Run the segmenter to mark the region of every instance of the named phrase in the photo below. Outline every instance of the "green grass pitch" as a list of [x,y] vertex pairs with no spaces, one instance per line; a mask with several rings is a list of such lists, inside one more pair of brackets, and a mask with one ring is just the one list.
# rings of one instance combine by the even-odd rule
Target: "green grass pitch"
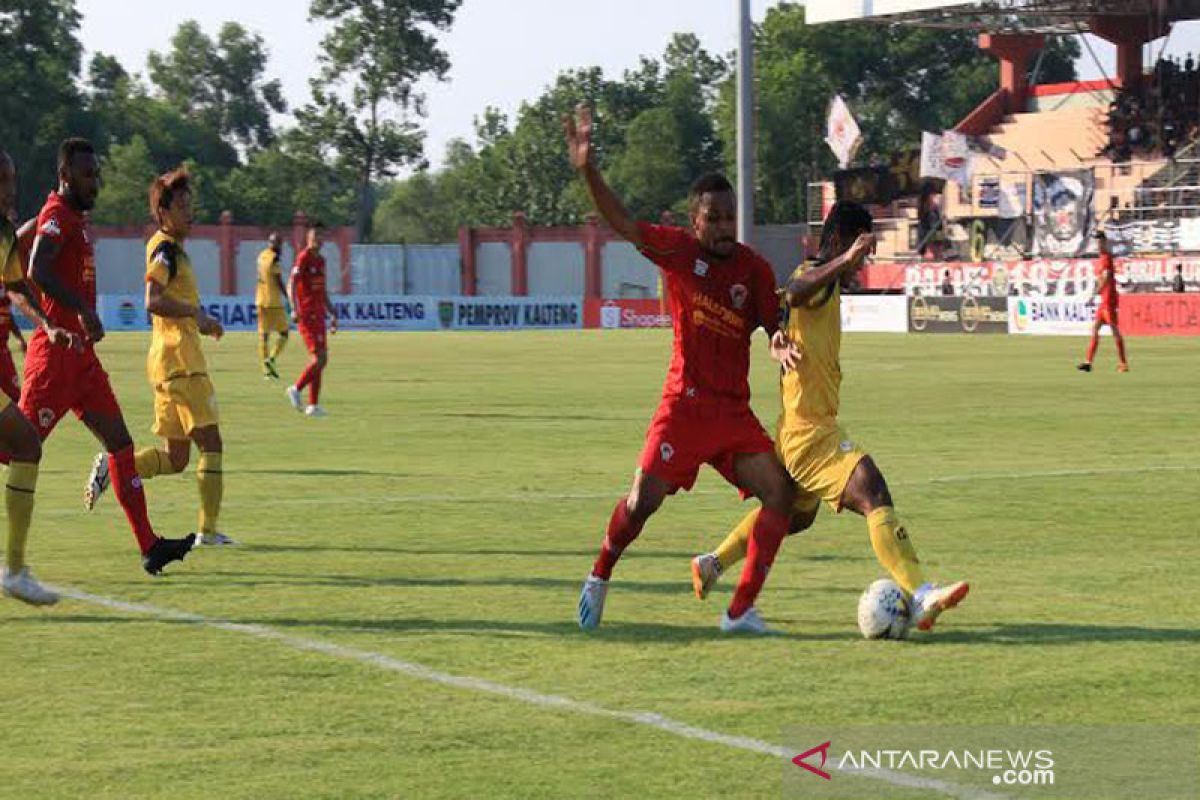
[[[934,631],[905,643],[863,642],[853,621],[857,596],[879,576],[861,518],[822,513],[812,531],[786,542],[759,605],[783,637],[723,639],[715,627],[734,580],[701,604],[690,595],[688,558],[715,545],[747,508],[707,469],[693,493],[670,499],[617,569],[603,627],[591,636],[577,631],[573,609],[612,506],[628,486],[670,355],[668,331],[483,334],[341,334],[333,338],[323,401],[332,416],[308,421],[287,407],[282,386],[260,380],[251,334],[234,334],[207,348],[221,404],[226,480],[225,531],[247,545],[239,550],[198,551],[157,582],[143,574],[124,520],[111,495],[89,516],[81,506],[82,482],[95,445],[77,421],[67,418],[46,447],[29,556],[41,580],[106,598],[254,626],[227,630],[68,599],[49,611],[0,600],[0,687],[5,730],[0,745],[0,796],[53,798],[779,797],[781,766],[769,756],[673,735],[656,728],[430,681],[332,652],[297,649],[295,641],[325,643],[620,712],[651,712],[714,732],[781,743],[785,727],[798,725],[1080,723],[1200,724],[1196,487],[1200,471],[1200,340],[1130,340],[1131,374],[1117,375],[1111,340],[1105,340],[1095,374],[1074,371],[1085,341],[1073,338],[849,336],[844,345],[843,423],[878,461],[931,576],[972,580],[973,594]],[[150,393],[144,378],[144,335],[113,335],[101,348],[139,445],[149,443]],[[195,525],[194,462],[186,474],[147,483],[152,518],[162,533],[181,536]],[[760,336],[753,375],[756,410],[772,430],[778,393]],[[286,378],[299,373],[303,358],[295,339],[281,361]]]

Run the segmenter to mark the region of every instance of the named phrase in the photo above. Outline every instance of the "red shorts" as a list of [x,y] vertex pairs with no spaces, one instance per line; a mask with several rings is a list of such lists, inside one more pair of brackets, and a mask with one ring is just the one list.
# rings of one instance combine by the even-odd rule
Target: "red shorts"
[[1107,325],[1111,328],[1118,325],[1118,310],[1116,305],[1110,306],[1101,304],[1097,309],[1095,318],[1097,322]]
[[664,399],[651,422],[639,464],[640,470],[670,483],[673,493],[681,489],[687,491],[693,487],[701,465],[708,463],[730,483],[737,486],[734,468],[735,456],[742,454],[752,454],[775,451],[773,443],[747,404],[719,403],[703,403],[685,399]]
[[24,382],[19,405],[22,412],[45,440],[68,410],[72,411],[81,419],[86,413],[101,416],[119,416],[121,411],[107,374],[91,346],[80,352],[59,346],[51,346],[44,333],[38,331],[31,339],[25,361]]
[[10,398],[14,403],[18,402],[20,394],[20,383],[10,350],[6,344],[0,344],[0,390]]
[[298,322],[298,329],[305,342],[310,353],[315,354],[326,349],[326,340],[327,334],[325,318],[323,314],[319,316],[300,316]]

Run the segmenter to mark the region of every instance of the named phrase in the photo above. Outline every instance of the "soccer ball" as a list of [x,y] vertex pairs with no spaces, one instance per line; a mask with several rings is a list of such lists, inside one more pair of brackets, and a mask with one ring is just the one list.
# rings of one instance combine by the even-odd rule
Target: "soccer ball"
[[859,599],[857,615],[859,630],[866,639],[903,639],[907,637],[911,620],[908,600],[905,594],[896,583],[888,579],[879,579],[869,585]]

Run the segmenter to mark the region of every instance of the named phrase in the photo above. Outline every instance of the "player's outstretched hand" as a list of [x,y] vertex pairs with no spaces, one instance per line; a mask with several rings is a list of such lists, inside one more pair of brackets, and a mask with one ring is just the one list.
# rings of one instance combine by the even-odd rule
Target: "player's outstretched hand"
[[57,346],[66,347],[81,352],[83,349],[83,342],[81,336],[63,328],[48,326],[45,330],[49,341],[52,346]]
[[210,336],[215,339],[219,340],[224,334],[224,329],[220,322],[204,313],[199,319],[197,323],[199,332],[203,335]]
[[771,358],[781,364],[785,371],[790,371],[798,369],[801,359],[801,354],[798,348],[783,331],[777,331],[772,336],[770,342],[770,352]]
[[79,318],[88,337],[93,343],[98,343],[105,337],[105,330],[102,322],[94,310],[85,308],[79,314]]
[[584,170],[591,161],[591,147],[592,117],[590,108],[584,104],[579,104],[576,109],[575,113],[564,115],[563,121],[567,139],[570,159],[573,167],[578,170]]

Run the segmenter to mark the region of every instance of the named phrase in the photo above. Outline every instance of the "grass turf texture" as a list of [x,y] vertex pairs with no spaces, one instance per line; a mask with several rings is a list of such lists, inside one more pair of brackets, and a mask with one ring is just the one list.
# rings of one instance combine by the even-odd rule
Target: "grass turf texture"
[[[728,575],[706,604],[691,598],[687,560],[716,544],[747,507],[707,469],[693,494],[671,498],[617,568],[603,627],[590,636],[576,630],[573,607],[613,504],[627,487],[669,358],[668,332],[339,334],[324,382],[328,420],[308,420],[289,409],[280,384],[261,381],[251,334],[208,345],[226,445],[224,531],[247,544],[239,550],[200,550],[158,582],[143,575],[121,512],[110,495],[88,516],[79,497],[94,443],[74,418],[65,421],[46,447],[29,556],[39,578],[99,595],[242,622],[616,709],[655,712],[704,728],[781,743],[784,727],[815,724],[1200,723],[1194,487],[1200,468],[1200,341],[1131,339],[1132,373],[1118,376],[1109,339],[1091,376],[1073,370],[1086,342],[1072,338],[851,336],[844,345],[843,423],[879,462],[931,576],[972,580],[972,596],[931,634],[906,643],[863,642],[853,620],[858,593],[880,575],[861,518],[822,512],[813,531],[786,542],[759,606],[784,637],[723,639],[715,627],[736,578]],[[96,798],[778,796],[781,768],[772,758],[635,726],[426,683],[366,665],[192,624],[160,621],[68,600],[48,611],[0,600],[5,718],[0,795]],[[145,337],[116,333],[101,347],[137,441],[149,445],[150,393],[143,376]],[[193,530],[197,504],[193,461],[185,475],[148,482],[151,515],[162,534]],[[753,389],[759,416],[772,428],[779,401],[761,337],[756,343]],[[299,373],[303,356],[294,341],[280,363],[285,379]]]

